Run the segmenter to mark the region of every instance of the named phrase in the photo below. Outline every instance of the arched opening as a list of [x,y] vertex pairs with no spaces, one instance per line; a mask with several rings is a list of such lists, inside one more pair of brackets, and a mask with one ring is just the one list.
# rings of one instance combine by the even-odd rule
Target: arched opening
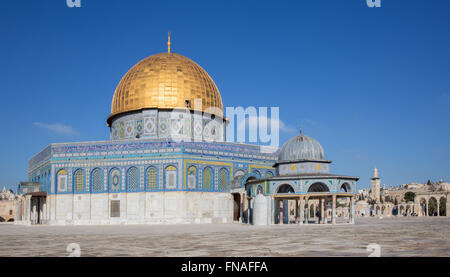
[[14,219],[12,218],[7,221],[9,222],[14,222]]
[[91,172],[91,191],[94,192],[99,192],[103,191],[103,176],[102,169],[101,171],[98,167]]
[[76,192],[83,192],[85,189],[85,180],[84,173],[82,169],[79,169],[75,171],[73,179],[73,191]]
[[420,204],[420,215],[422,216],[426,216],[426,200],[423,198],[421,198],[419,204],[420,202],[419,206]]
[[277,193],[295,193],[295,192],[292,186],[288,184],[284,184],[277,188]]
[[446,197],[441,197],[440,200],[439,211],[439,215],[442,216],[446,216],[447,214],[446,208],[447,202],[446,204],[447,200]]
[[347,192],[345,193],[350,192],[351,192],[351,188],[349,184],[348,183],[344,183],[340,188],[341,193],[342,192]]
[[5,219],[2,217],[0,217],[0,222],[5,222]]
[[131,167],[127,172],[126,178],[127,190],[128,191],[137,191],[139,188],[139,172],[137,168],[135,167]]
[[394,215],[395,216],[399,214],[399,210],[397,206],[394,206],[392,210],[392,215]]
[[234,193],[233,196],[233,209],[234,211],[233,216],[233,220],[235,221],[239,221],[240,217],[241,201],[241,197],[239,193]]
[[109,175],[109,190],[112,191],[119,191],[121,188],[121,174],[119,169],[118,168],[114,168],[110,170]]
[[228,171],[226,169],[222,168],[219,172],[219,183],[218,185],[219,191],[226,191],[228,188]]
[[405,215],[405,210],[404,206],[400,206],[400,215],[403,216]]
[[322,183],[314,183],[309,187],[308,192],[312,193],[317,192],[329,192],[329,187]]
[[314,218],[315,216],[315,206],[313,205],[311,205],[309,210],[310,212],[309,216],[310,218]]
[[208,167],[207,166],[204,170],[203,168],[203,189],[206,191],[213,191],[214,189],[214,176],[212,168]]
[[265,193],[264,192],[262,185],[258,185],[256,191],[256,195],[261,194]]
[[170,165],[165,168],[165,173],[164,180],[165,178],[164,185],[164,189],[173,189],[177,188],[178,174],[177,176],[178,170],[176,166]]
[[437,202],[436,198],[432,197],[429,199],[428,210],[428,216],[437,216],[438,211]]
[[146,188],[151,191],[154,190],[158,190],[159,188],[157,170],[155,167],[148,167],[146,173]]
[[408,205],[406,207],[406,216],[410,215],[412,212],[411,207],[412,206]]
[[261,179],[261,174],[258,170],[254,170],[253,173],[253,174],[257,179]]
[[239,170],[234,173],[233,179],[231,183],[231,188],[233,189],[237,188],[241,188],[246,174],[243,170]]
[[245,185],[246,197],[247,197],[246,202],[246,209],[244,210],[244,214],[243,218],[244,222],[251,224],[253,223],[253,216],[252,201],[252,197],[254,197],[254,184],[250,184],[247,182],[251,181],[256,180],[256,177],[251,176],[245,181]]

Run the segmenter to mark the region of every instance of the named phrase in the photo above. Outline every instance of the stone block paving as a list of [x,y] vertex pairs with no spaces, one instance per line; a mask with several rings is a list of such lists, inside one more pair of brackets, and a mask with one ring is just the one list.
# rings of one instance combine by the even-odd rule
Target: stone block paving
[[299,256],[369,256],[366,248],[368,244],[377,243],[381,248],[381,256],[450,256],[450,217],[433,218],[417,217],[403,218],[356,218],[356,225],[282,225],[259,227],[240,224],[184,225],[96,226],[40,226],[0,225],[0,256],[17,256],[21,257],[34,256],[67,256],[66,248],[69,243],[78,243],[81,248],[81,256],[151,256],[178,257],[215,256],[238,257]]

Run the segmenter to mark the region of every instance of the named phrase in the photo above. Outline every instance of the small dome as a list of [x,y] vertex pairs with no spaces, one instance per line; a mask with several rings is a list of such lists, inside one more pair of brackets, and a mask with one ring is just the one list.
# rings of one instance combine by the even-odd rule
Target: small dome
[[324,152],[323,148],[317,140],[301,134],[301,135],[293,138],[283,145],[279,155],[279,161],[286,161],[309,160],[325,160]]

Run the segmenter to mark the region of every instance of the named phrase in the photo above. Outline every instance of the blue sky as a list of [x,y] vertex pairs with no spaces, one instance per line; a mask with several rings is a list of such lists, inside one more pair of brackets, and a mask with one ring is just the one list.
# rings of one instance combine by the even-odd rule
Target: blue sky
[[106,122],[115,88],[123,75],[140,60],[153,54],[166,51],[167,30],[172,30],[172,50],[193,59],[209,72],[221,92],[225,106],[280,106],[280,116],[286,127],[281,133],[281,143],[297,134],[298,125],[302,125],[304,133],[319,140],[325,150],[326,158],[334,161],[332,170],[337,173],[361,176],[360,187],[368,186],[374,165],[379,168],[383,183],[390,185],[439,179],[450,180],[450,0],[382,0],[382,8],[368,8],[364,0],[251,1],[247,0],[206,1],[82,0],[82,8],[68,8],[63,0],[3,0],[0,7],[0,79],[1,87],[0,116],[4,119],[0,139],[0,185],[15,189],[19,181],[27,179],[27,160],[50,143],[103,140],[110,138]]

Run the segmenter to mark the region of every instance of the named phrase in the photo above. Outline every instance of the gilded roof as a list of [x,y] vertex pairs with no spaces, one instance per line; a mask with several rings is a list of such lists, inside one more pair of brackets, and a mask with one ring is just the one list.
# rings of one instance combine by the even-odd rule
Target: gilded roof
[[[122,79],[117,87],[112,101],[111,114],[108,119],[108,122],[114,116],[122,113],[139,110],[147,108],[170,109],[183,108],[187,107],[191,110],[201,111],[223,117],[223,106],[220,92],[212,79],[205,70],[193,61],[181,55],[174,53],[168,52],[150,56],[141,61],[130,69]],[[194,104],[196,99],[200,99],[202,104],[200,108]]]

